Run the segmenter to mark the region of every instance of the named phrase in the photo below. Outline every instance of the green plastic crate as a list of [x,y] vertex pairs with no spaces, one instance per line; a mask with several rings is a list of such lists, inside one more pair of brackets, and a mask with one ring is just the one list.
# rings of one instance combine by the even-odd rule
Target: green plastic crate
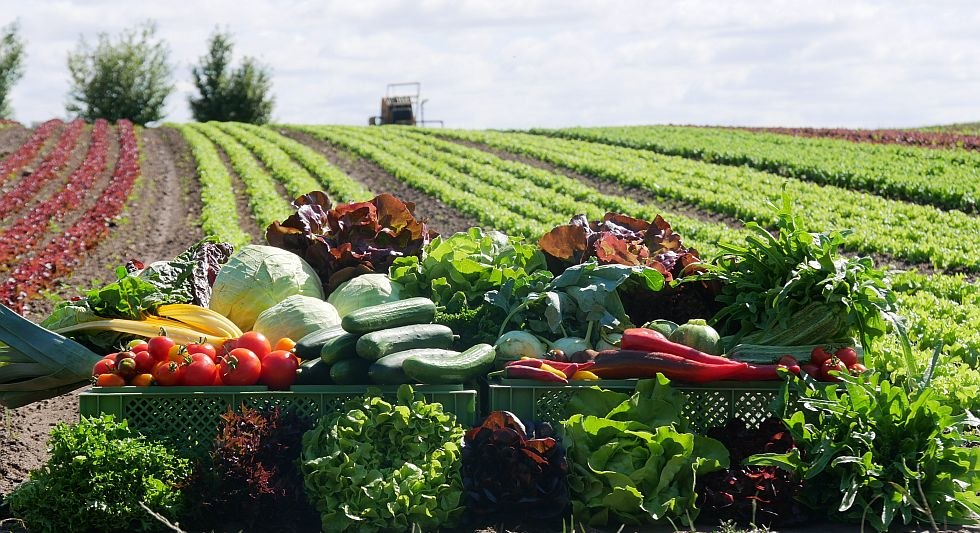
[[[671,385],[685,394],[688,399],[682,412],[692,431],[702,433],[709,428],[723,424],[732,417],[743,420],[748,427],[758,427],[760,423],[771,415],[769,405],[781,389],[781,382],[721,382],[699,385]],[[567,384],[551,383],[533,380],[502,379],[489,382],[489,410],[508,410],[525,421],[547,421],[560,431],[560,422],[575,413],[568,412],[567,404],[577,389],[594,386],[628,394],[635,391],[637,379],[620,380],[578,381]]]
[[[278,406],[281,410],[316,419],[337,408],[350,399],[365,395],[369,389],[380,390],[382,396],[394,400],[398,386],[311,386],[293,386],[290,391],[268,391],[266,387],[113,387],[91,388],[81,393],[79,398],[80,414],[84,416],[115,415],[117,419],[126,419],[131,427],[151,437],[170,441],[175,445],[206,452],[217,433],[221,415],[230,407],[237,410],[242,405],[260,409]],[[476,423],[477,394],[475,390],[465,390],[462,385],[417,385],[412,388],[428,401],[441,403],[446,412],[454,414],[461,425],[468,427]]]

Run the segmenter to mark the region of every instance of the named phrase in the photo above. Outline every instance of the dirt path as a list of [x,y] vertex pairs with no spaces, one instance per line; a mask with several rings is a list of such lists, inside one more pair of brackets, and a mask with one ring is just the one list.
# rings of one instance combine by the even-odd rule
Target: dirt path
[[[200,212],[199,190],[196,174],[177,172],[181,153],[173,151],[160,130],[144,129],[141,133],[142,171],[131,198],[131,202],[109,237],[87,256],[84,262],[45,299],[34,301],[27,317],[38,322],[48,315],[55,305],[55,300],[78,295],[80,289],[107,283],[114,278],[113,268],[132,258],[138,258],[146,262],[171,258],[202,237],[200,229],[195,224]],[[70,394],[12,410],[2,409],[2,423],[0,427],[0,498],[26,479],[28,472],[40,466],[47,457],[46,442],[51,429],[56,423],[78,421],[78,391]]]

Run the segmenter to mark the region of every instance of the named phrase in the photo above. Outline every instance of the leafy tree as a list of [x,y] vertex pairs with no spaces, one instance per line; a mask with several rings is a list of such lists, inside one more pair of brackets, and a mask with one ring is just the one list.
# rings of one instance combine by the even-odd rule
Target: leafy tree
[[200,93],[198,97],[190,97],[189,102],[193,117],[198,121],[234,121],[260,124],[267,123],[270,118],[274,101],[271,95],[271,76],[269,70],[250,57],[244,58],[238,69],[230,70],[233,46],[231,33],[214,32],[209,41],[209,51],[207,55],[200,58],[201,64],[191,69],[195,85]]
[[174,67],[169,63],[169,47],[163,42],[155,39],[156,25],[149,21],[134,30],[125,30],[115,43],[104,33],[99,34],[98,45],[93,48],[82,38],[76,51],[68,55],[68,66],[72,82],[67,110],[87,120],[102,118],[110,120],[128,119],[140,125],[163,118],[165,101],[174,88],[171,79]]
[[9,103],[8,97],[13,85],[23,76],[24,42],[18,35],[19,26],[16,21],[0,29],[0,118],[8,118],[12,112]]

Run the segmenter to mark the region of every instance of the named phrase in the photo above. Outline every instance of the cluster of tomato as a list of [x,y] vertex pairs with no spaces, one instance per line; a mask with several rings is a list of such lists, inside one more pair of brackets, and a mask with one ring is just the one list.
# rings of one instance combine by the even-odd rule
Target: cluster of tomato
[[811,362],[801,365],[792,355],[784,355],[776,364],[785,367],[794,374],[799,375],[801,371],[817,380],[835,382],[841,381],[839,376],[831,373],[833,371],[855,375],[861,374],[867,370],[865,366],[859,362],[857,352],[852,347],[843,347],[838,349],[832,354],[826,351],[823,347],[817,346],[811,352]]
[[250,331],[238,338],[226,341],[219,349],[210,343],[179,345],[171,338],[161,335],[145,341],[135,341],[128,346],[128,350],[108,355],[93,366],[93,373],[97,386],[148,386],[152,384],[164,386],[237,386],[266,385],[272,390],[286,390],[295,382],[300,361],[292,351],[295,343],[289,338],[279,339],[274,346],[260,332]]

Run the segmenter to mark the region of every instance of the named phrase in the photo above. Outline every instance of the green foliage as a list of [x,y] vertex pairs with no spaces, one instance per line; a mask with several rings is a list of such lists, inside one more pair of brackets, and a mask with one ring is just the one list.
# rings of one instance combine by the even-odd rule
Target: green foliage
[[67,111],[90,121],[101,117],[111,121],[126,119],[141,125],[163,119],[165,101],[174,88],[171,79],[173,67],[169,62],[169,48],[164,42],[156,40],[156,25],[149,21],[136,28],[124,31],[114,43],[106,33],[99,34],[97,45],[93,48],[82,38],[75,52],[68,55],[68,65],[71,81]]
[[254,58],[246,57],[238,68],[229,71],[234,44],[230,33],[215,32],[210,38],[208,55],[200,57],[200,64],[191,70],[199,95],[188,99],[194,119],[201,122],[214,121],[233,121],[257,124],[263,124],[269,121],[274,103],[271,93],[271,75],[268,69],[259,64]]
[[176,486],[187,478],[191,471],[188,461],[179,457],[162,445],[152,442],[128,427],[126,421],[116,422],[110,414],[99,418],[84,418],[75,425],[60,424],[53,429],[49,443],[51,456],[41,468],[32,472],[28,481],[15,489],[7,499],[13,514],[24,520],[31,531],[43,532],[72,531],[148,531],[161,529],[161,523],[140,506],[142,504],[172,521],[182,503],[182,495]]
[[303,436],[301,461],[307,495],[320,512],[324,531],[356,531],[405,530],[417,526],[426,531],[453,525],[461,514],[463,493],[460,477],[462,430],[452,415],[444,413],[441,406],[416,399],[413,390],[407,384],[399,389],[397,402],[390,403],[377,396],[356,398],[321,419],[318,425]]
[[680,413],[686,399],[682,393],[671,388],[667,379],[661,375],[655,379],[638,381],[636,392],[631,396],[596,388],[584,389],[574,398],[576,410],[583,410],[563,422],[568,444],[569,482],[572,493],[573,515],[586,524],[604,527],[613,521],[637,526],[660,520],[678,520],[690,525],[697,516],[695,485],[698,476],[729,467],[729,455],[723,444],[713,439],[684,432]]
[[24,42],[19,35],[19,25],[16,21],[0,29],[0,118],[8,118],[12,112],[8,98],[13,85],[21,78],[24,72],[23,66],[24,54]]
[[861,377],[841,376],[845,381],[844,389],[817,383],[792,381],[786,384],[782,398],[799,393],[803,409],[783,419],[799,448],[787,454],[763,454],[751,457],[749,463],[774,465],[794,470],[805,479],[803,497],[806,504],[839,520],[867,523],[877,530],[885,531],[899,518],[904,525],[928,525],[935,529],[940,525],[976,523],[980,509],[980,452],[976,436],[969,436],[969,426],[977,426],[978,420],[967,413],[953,415],[951,407],[940,404],[932,387],[925,387],[910,393],[873,374]]

